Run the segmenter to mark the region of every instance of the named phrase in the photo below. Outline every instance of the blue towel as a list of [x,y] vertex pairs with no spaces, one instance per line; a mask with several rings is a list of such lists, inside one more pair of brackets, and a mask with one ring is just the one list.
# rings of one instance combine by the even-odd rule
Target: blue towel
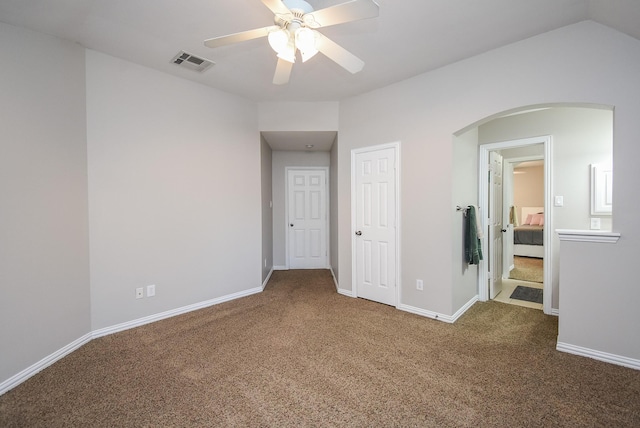
[[468,206],[467,213],[465,220],[465,258],[468,263],[472,265],[475,264],[477,265],[483,258],[480,239],[478,238],[478,234],[476,218],[476,212],[474,206]]

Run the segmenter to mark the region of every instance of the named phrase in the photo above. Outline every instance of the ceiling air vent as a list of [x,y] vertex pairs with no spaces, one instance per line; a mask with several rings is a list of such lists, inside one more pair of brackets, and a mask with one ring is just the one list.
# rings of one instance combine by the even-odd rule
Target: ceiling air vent
[[197,72],[202,72],[210,67],[215,64],[210,61],[193,55],[183,51],[181,51],[170,61],[173,63]]

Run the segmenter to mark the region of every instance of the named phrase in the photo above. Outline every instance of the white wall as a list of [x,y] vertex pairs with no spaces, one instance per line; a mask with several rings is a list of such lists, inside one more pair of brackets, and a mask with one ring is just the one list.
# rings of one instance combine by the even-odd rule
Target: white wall
[[273,266],[273,223],[272,168],[272,151],[265,139],[261,135],[261,192],[262,196],[261,200],[262,210],[262,279],[263,283],[268,276]]
[[329,179],[330,191],[329,189],[330,197],[330,264],[336,280],[339,276],[339,250],[338,227],[340,215],[343,212],[340,208],[338,201],[338,191],[340,180],[338,173],[338,143],[339,137],[337,136],[333,143],[330,154],[330,174]]
[[522,207],[544,207],[544,165],[538,165],[525,167],[518,166],[514,169],[513,180],[513,204],[517,209],[517,213],[520,225],[527,219],[522,216]]
[[[513,179],[514,192],[513,199],[514,204],[517,208],[518,219],[522,222],[522,218],[521,211],[523,206],[544,206],[544,144],[541,143],[507,149],[503,149],[499,151],[506,162],[511,161],[516,165],[515,169],[521,169],[521,165],[527,165],[516,160],[525,158],[538,159],[542,164],[535,167],[536,171],[533,175],[530,167],[526,168],[522,167],[523,170],[529,170],[530,175],[524,174],[514,174]],[[527,115],[531,113],[520,113],[523,115]],[[535,185],[535,190],[531,188]],[[486,124],[480,127],[484,127]]]
[[[232,95],[92,51],[87,51],[87,112],[92,328],[99,329],[176,308],[252,289],[261,285],[262,248],[261,219],[261,152],[256,105]],[[135,300],[134,289],[156,284],[156,297]]]
[[264,102],[258,104],[259,120],[259,131],[337,131],[339,127],[339,102]]
[[84,49],[75,44],[0,23],[0,55],[3,59],[0,73],[0,196],[0,384],[39,361],[90,332],[86,143],[85,108],[85,76]]
[[[478,188],[477,184],[478,168],[478,127],[472,129],[454,138],[452,158],[456,160],[451,170],[453,203],[450,208],[452,220],[452,231],[452,281],[453,307],[460,308],[468,302],[478,294],[478,265],[469,265],[466,261],[464,255],[464,243],[465,217],[462,211],[456,211],[457,206],[465,207],[469,205],[478,205]],[[488,254],[484,254],[484,259],[487,260]]]
[[[612,336],[620,337],[615,352],[640,359],[640,313],[632,302],[640,300],[640,288],[635,286],[634,260],[640,243],[640,232],[636,219],[639,210],[636,185],[639,180],[636,161],[640,156],[640,147],[637,143],[637,119],[640,115],[640,41],[595,23],[587,21],[546,33],[345,101],[340,104],[339,185],[340,221],[339,227],[340,287],[351,289],[350,185],[349,180],[349,152],[355,148],[394,141],[402,141],[402,253],[401,272],[403,288],[402,303],[451,316],[458,309],[453,304],[452,268],[460,259],[452,259],[451,231],[454,221],[451,172],[453,163],[452,135],[493,115],[522,107],[553,103],[590,103],[615,106],[616,120],[614,126],[614,228],[622,232],[623,237],[617,245],[601,245],[599,260],[592,260],[595,253],[586,249],[586,243],[574,245],[577,257],[560,268],[564,272],[563,287],[581,287],[589,303],[561,302],[560,336],[565,342],[579,345],[582,339],[577,333],[580,322],[596,313],[605,314],[592,329],[590,346],[607,352]],[[602,305],[602,284],[584,275],[584,264],[610,273],[611,283],[628,293],[627,298]],[[418,278],[425,278],[425,289],[421,293],[412,286]]]
[[287,234],[286,225],[287,221],[286,204],[286,167],[330,167],[330,152],[308,151],[273,151],[272,161],[273,207],[273,248],[274,266],[282,268],[288,265],[286,258],[286,238]]

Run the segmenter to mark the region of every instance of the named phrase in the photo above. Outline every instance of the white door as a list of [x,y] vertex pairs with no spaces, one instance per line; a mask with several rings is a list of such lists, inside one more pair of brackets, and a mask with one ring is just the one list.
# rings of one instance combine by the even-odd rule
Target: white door
[[395,306],[397,298],[396,279],[396,206],[398,202],[396,192],[396,147],[390,147],[369,151],[356,152],[354,160],[354,197],[355,221],[354,240],[355,258],[354,275],[357,296],[389,305]]
[[503,255],[502,278],[509,278],[510,272],[514,267],[514,226],[512,216],[515,216],[514,209],[513,178],[514,164],[508,161],[503,163],[503,211],[503,228],[505,231],[503,237]]
[[326,170],[316,169],[318,170],[288,170],[288,256],[290,269],[304,269],[327,268],[327,191]]
[[503,227],[502,223],[503,207],[502,201],[503,197],[502,178],[503,169],[502,164],[502,156],[493,150],[490,154],[489,213],[489,295],[490,299],[494,299],[502,290],[502,265],[503,261],[502,256],[503,248],[502,241]]

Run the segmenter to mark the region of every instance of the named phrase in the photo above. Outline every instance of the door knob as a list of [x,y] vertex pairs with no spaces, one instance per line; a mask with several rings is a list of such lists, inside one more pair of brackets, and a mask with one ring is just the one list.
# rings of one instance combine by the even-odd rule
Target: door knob
[[362,235],[362,232],[361,231],[357,231],[356,230],[355,235],[360,236]]
[[506,230],[508,229],[501,229],[501,230],[503,233],[508,231]]

